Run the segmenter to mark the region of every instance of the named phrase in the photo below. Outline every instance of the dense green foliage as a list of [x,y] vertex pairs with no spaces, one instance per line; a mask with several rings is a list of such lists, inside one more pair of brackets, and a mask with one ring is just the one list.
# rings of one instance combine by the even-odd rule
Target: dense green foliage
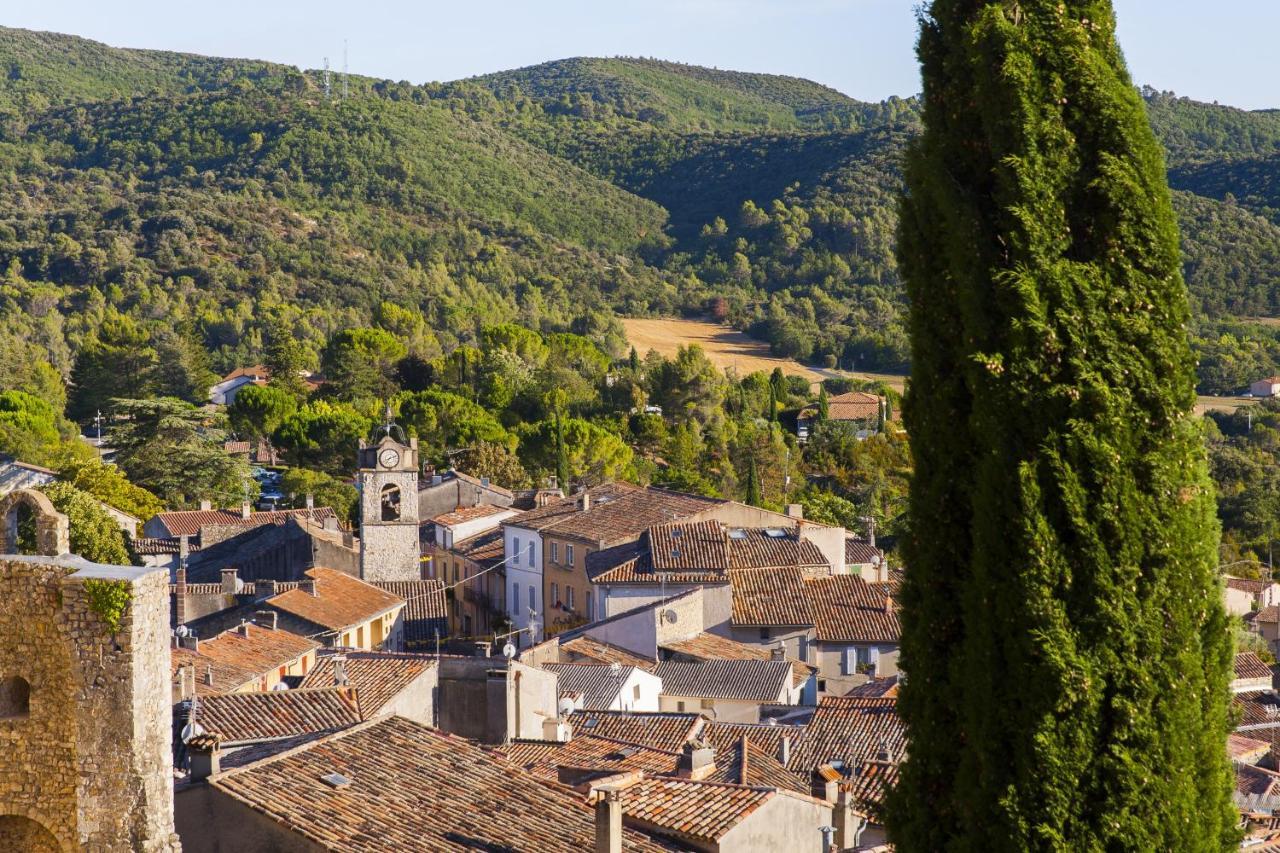
[[117,565],[128,565],[130,561],[123,532],[112,517],[93,496],[66,482],[54,482],[41,489],[58,511],[67,516],[71,552],[94,562]]
[[1195,366],[1187,341],[1188,305],[1179,265],[1177,225],[1159,149],[1117,47],[1110,1],[1018,3],[934,0],[921,23],[925,132],[908,157],[898,252],[910,299],[913,372],[905,413],[915,459],[902,596],[902,664],[907,674],[898,703],[912,744],[890,807],[890,837],[904,850],[1018,850],[1039,849],[1226,850],[1234,846],[1236,817],[1225,750],[1232,644],[1216,576],[1217,530],[1199,423],[1191,417]]

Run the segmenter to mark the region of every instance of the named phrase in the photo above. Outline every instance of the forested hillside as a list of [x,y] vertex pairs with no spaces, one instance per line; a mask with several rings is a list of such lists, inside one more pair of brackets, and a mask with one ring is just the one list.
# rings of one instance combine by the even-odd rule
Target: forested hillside
[[[66,379],[84,342],[120,333],[117,317],[152,347],[183,346],[206,353],[216,371],[261,358],[268,324],[282,321],[299,337],[313,366],[326,339],[343,328],[370,324],[385,305],[423,317],[419,349],[431,355],[474,341],[487,323],[514,320],[544,333],[571,331],[594,336],[615,356],[626,349],[613,315],[705,314],[721,318],[769,342],[778,353],[814,363],[904,369],[909,363],[893,247],[901,151],[917,127],[914,98],[867,105],[809,81],[639,59],[571,59],[457,82],[417,86],[355,77],[350,100],[325,100],[316,74],[269,63],[117,49],[73,37],[0,29],[0,308],[9,319],[0,335],[0,365],[24,376],[40,361]],[[1274,158],[1280,157],[1280,116],[1200,104],[1150,90],[1145,93],[1153,125],[1168,151],[1202,358],[1202,389],[1227,390],[1259,371],[1280,369],[1280,347],[1270,329],[1238,325],[1238,317],[1280,316],[1280,232]]]

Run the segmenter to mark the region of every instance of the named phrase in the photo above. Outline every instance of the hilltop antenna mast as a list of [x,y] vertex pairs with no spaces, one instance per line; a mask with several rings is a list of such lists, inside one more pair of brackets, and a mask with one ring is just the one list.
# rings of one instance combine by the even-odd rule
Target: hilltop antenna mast
[[325,55],[323,66],[323,84],[324,96],[327,101],[331,96],[331,77],[329,59]]
[[344,39],[343,67],[342,76],[342,99],[346,100],[349,94],[348,87],[348,59],[347,40]]

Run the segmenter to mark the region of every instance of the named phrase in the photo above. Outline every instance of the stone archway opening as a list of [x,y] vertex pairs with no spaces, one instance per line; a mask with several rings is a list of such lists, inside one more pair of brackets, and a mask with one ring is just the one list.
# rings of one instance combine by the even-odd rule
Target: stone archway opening
[[25,851],[32,853],[63,853],[63,847],[52,833],[38,822],[27,817],[15,815],[0,815],[0,850]]
[[8,720],[23,719],[29,716],[30,710],[30,685],[25,679],[15,676],[5,677],[0,675],[0,720]]
[[57,511],[46,496],[32,489],[16,489],[0,499],[0,554],[31,553],[46,556],[60,556],[69,553],[69,522],[67,516]]

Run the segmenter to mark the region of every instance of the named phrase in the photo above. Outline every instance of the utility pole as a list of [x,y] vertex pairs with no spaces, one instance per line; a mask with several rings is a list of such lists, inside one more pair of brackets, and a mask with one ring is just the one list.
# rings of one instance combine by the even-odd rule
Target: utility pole
[[329,58],[325,55],[323,66],[323,88],[325,100],[329,100],[331,96],[331,76]]
[[348,53],[347,40],[344,38],[343,66],[342,77],[342,99],[345,101],[348,97]]

